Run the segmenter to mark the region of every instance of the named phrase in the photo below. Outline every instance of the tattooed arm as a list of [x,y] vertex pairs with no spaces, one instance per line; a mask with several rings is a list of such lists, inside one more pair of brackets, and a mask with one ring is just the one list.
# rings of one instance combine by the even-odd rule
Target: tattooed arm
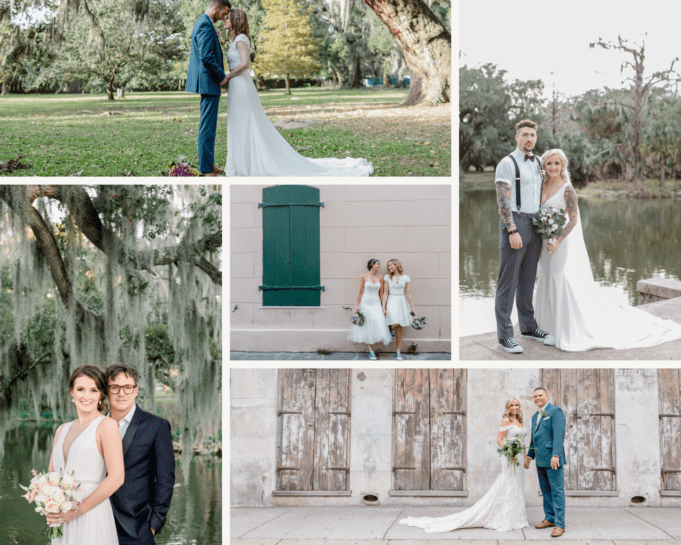
[[557,238],[555,244],[547,244],[547,250],[551,255],[574,228],[577,222],[578,212],[577,195],[572,185],[568,185],[565,190],[566,211],[569,221],[562,234]]
[[[512,231],[516,229],[511,208],[510,200],[511,198],[511,186],[506,183],[497,181],[496,183],[498,208],[501,219],[506,227],[507,231]],[[522,248],[522,240],[519,233],[515,233],[509,236],[509,242],[513,250],[514,249]]]

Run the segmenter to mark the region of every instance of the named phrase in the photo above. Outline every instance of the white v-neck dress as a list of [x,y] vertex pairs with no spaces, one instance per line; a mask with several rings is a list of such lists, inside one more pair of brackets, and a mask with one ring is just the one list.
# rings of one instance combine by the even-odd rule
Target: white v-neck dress
[[386,274],[383,279],[388,283],[389,289],[389,293],[386,305],[386,309],[387,313],[386,320],[389,326],[396,324],[406,327],[410,326],[412,321],[411,312],[409,305],[404,294],[406,284],[410,281],[410,277],[406,275],[401,275],[397,281],[392,280],[390,275]]
[[[55,471],[74,471],[73,476],[76,482],[82,486],[84,499],[91,495],[107,475],[105,462],[97,447],[96,440],[96,429],[105,417],[101,416],[92,421],[87,428],[78,435],[70,447],[66,462],[63,453],[63,442],[73,422],[66,423],[62,429],[52,454],[53,467]],[[69,522],[62,525],[63,531],[63,537],[52,540],[51,545],[118,545],[118,539],[111,502],[107,499],[86,513]]]

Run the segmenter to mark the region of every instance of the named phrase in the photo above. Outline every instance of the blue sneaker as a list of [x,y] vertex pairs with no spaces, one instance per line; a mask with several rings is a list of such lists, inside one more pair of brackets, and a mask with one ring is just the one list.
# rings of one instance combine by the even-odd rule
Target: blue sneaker
[[399,350],[396,353],[396,360],[403,360],[403,358]]
[[369,355],[369,359],[372,360],[377,360],[377,357],[373,350],[370,350]]

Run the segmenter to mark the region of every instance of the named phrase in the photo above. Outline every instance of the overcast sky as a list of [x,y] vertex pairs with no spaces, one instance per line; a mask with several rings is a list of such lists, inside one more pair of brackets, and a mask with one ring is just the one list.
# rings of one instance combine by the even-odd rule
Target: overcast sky
[[[541,79],[545,84],[545,96],[550,97],[554,85],[559,92],[569,95],[581,94],[590,89],[607,87],[621,88],[623,79],[620,70],[621,62],[632,59],[631,55],[615,50],[598,48],[590,49],[589,43],[601,38],[606,41],[616,41],[618,34],[629,40],[629,44],[645,42],[645,62],[646,74],[668,69],[673,59],[681,54],[681,7],[676,2],[656,0],[617,2],[598,0],[578,0],[559,2],[522,3],[497,0],[462,0],[459,9],[459,50],[463,53],[459,59],[459,66],[476,67],[490,62],[507,71],[506,80],[530,80]],[[681,74],[681,66],[678,61],[674,66]]]

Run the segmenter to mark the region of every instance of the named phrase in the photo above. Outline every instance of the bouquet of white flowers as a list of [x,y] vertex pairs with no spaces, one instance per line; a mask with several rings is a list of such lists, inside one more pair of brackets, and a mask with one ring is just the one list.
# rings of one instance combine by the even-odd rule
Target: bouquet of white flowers
[[413,318],[411,325],[411,327],[417,330],[420,330],[426,327],[426,318],[424,317],[417,318],[414,312],[410,313]]
[[532,220],[536,232],[541,236],[542,240],[546,240],[551,244],[555,242],[556,238],[563,233],[564,227],[567,222],[567,218],[564,209],[558,209],[554,207],[550,209],[541,209],[539,216],[539,220]]
[[[26,493],[23,497],[30,503],[36,503],[35,511],[42,515],[64,513],[77,508],[77,504],[83,500],[83,490],[73,477],[73,472],[56,472],[40,473],[32,469],[33,478],[28,487],[20,486]],[[63,536],[62,525],[50,526],[47,537],[54,540]]]

